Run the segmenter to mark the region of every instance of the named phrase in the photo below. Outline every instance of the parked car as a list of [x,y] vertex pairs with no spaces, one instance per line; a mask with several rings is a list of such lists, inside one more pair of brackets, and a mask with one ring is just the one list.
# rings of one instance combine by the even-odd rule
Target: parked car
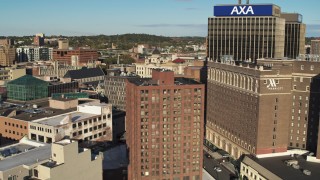
[[222,171],[220,167],[214,167],[214,170],[218,172],[221,172]]

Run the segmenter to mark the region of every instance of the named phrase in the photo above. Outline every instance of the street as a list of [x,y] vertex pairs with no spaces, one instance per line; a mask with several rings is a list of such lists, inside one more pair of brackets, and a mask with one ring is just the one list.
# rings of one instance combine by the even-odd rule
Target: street
[[[212,158],[208,158],[207,155],[208,154],[204,151],[203,150],[204,156],[203,155],[204,163],[204,169],[212,176],[217,180],[230,180],[230,174],[227,169],[226,169],[222,166],[220,166],[219,162],[216,160]],[[221,167],[219,168],[223,171],[220,172],[217,172],[217,171],[213,169],[216,167]]]

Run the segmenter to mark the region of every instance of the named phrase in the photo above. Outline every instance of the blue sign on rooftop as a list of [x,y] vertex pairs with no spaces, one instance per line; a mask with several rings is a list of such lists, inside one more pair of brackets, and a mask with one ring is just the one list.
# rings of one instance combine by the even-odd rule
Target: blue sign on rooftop
[[224,6],[214,6],[214,16],[272,16],[273,14],[273,5],[228,5]]

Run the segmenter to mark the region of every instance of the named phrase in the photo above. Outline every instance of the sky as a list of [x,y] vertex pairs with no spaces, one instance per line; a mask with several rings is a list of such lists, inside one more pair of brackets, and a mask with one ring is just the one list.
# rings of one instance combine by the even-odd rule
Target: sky
[[[1,19],[0,28],[0,36],[13,36],[34,35],[37,33],[44,33],[47,35],[62,35],[69,36],[92,35],[100,35],[98,34],[112,35],[130,33],[141,33],[168,36],[207,36],[207,25],[208,17],[213,16],[213,6],[219,4],[236,4],[239,0],[136,0],[0,0],[0,15]],[[272,3],[278,5],[282,8],[282,12],[297,12],[303,15],[303,21],[307,26],[306,37],[320,36],[320,19],[319,12],[320,0],[251,0],[251,4]],[[247,0],[242,0],[243,4]]]

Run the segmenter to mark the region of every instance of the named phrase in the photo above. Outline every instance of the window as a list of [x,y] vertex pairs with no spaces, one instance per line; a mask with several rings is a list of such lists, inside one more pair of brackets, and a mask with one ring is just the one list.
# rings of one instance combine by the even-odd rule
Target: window
[[301,65],[301,70],[304,70],[304,65]]
[[293,89],[296,90],[296,85],[295,86],[294,84]]
[[311,65],[310,68],[310,70],[314,70],[314,65]]

